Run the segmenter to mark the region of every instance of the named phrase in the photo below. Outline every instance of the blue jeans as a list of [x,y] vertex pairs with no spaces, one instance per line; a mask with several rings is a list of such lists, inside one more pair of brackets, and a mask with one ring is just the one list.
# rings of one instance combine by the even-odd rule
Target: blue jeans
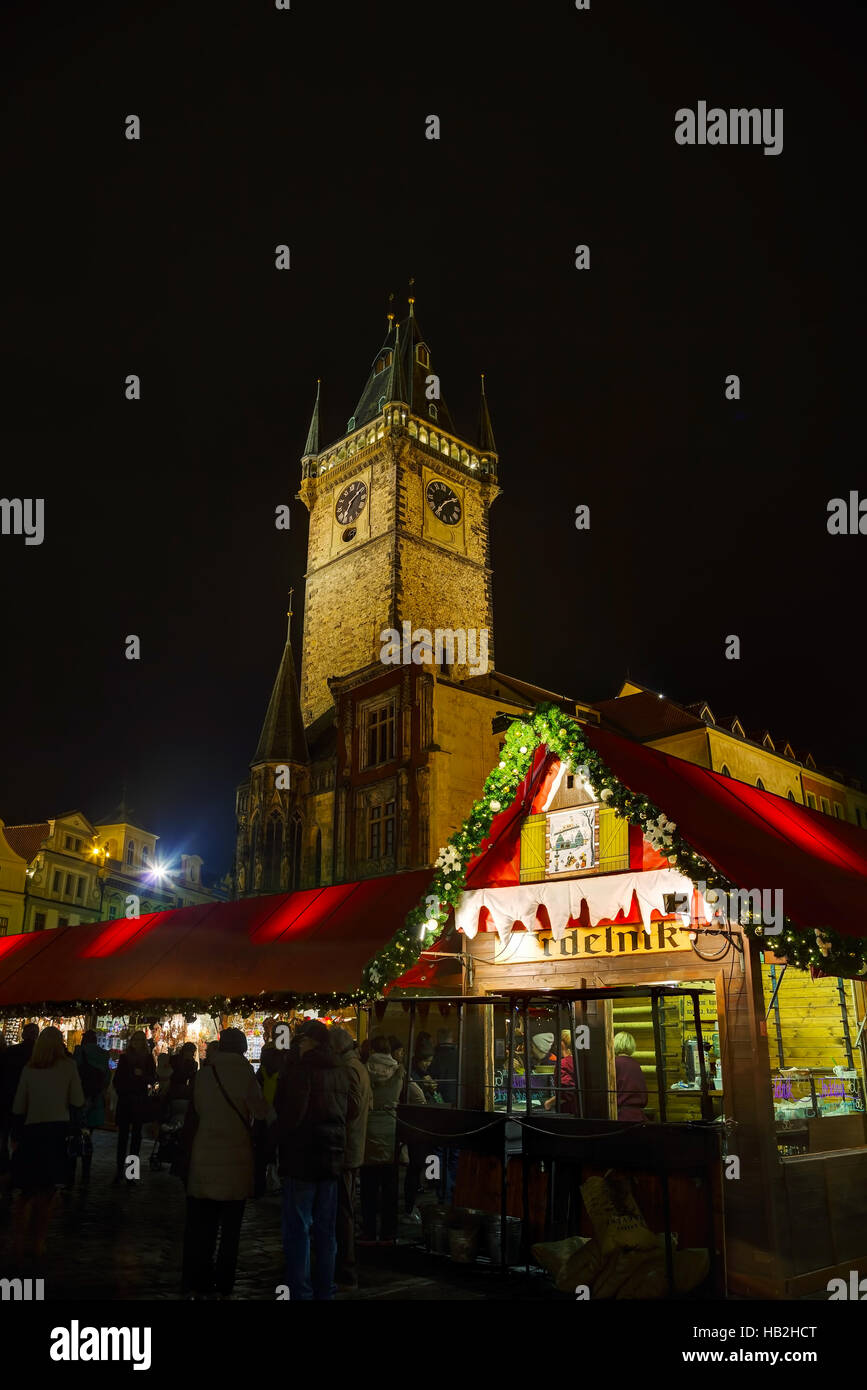
[[[289,1177],[283,1181],[282,1231],[287,1280],[291,1299],[303,1301],[332,1299],[336,1253],[336,1221],[338,1198],[338,1179],[308,1181]],[[311,1230],[315,1261],[315,1274],[311,1284]]]

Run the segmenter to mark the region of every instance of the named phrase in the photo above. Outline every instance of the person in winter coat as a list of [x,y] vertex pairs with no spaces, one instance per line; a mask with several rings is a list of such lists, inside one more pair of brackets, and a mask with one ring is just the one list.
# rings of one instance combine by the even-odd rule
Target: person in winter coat
[[187,1213],[184,1237],[183,1285],[192,1298],[204,1298],[216,1291],[218,1298],[229,1299],[234,1286],[245,1202],[254,1192],[254,1153],[251,1121],[264,1118],[267,1107],[251,1066],[245,1057],[247,1038],[240,1029],[228,1028],[221,1032],[219,1052],[194,1078],[192,1102],[198,1121],[192,1145],[187,1184]]
[[368,1117],[371,1103],[371,1088],[369,1072],[360,1059],[355,1041],[347,1030],[333,1026],[330,1032],[332,1048],[350,1073],[350,1106],[358,1112],[347,1123],[343,1167],[338,1187],[336,1278],[338,1289],[348,1291],[358,1287],[357,1266],[355,1244],[355,1201],[361,1165],[363,1161]]
[[[328,1028],[320,1020],[308,1020],[298,1029],[289,1052],[286,1068],[278,1083],[275,1100],[279,1141],[279,1169],[283,1184],[283,1240],[288,1284],[292,1300],[332,1299],[336,1253],[336,1223],[339,1185],[345,1156],[347,1124],[357,1117],[357,1098],[352,1097],[351,1073],[332,1048]],[[316,1262],[311,1279],[311,1241]]]
[[[398,1139],[406,1145],[407,1167],[404,1183],[404,1206],[407,1219],[420,1223],[422,1217],[416,1206],[416,1199],[420,1190],[422,1177],[427,1157],[432,1150],[428,1139],[419,1136],[415,1130],[407,1128],[403,1129],[398,1126]],[[410,1105],[423,1105],[427,1103],[424,1089],[418,1081],[410,1079],[408,1083],[406,1101]]]
[[[88,1132],[105,1125],[105,1097],[111,1082],[111,1073],[108,1053],[98,1045],[96,1030],[89,1029],[84,1032],[81,1043],[75,1049],[73,1058],[77,1066],[85,1100],[85,1108],[81,1123]],[[82,1168],[82,1182],[86,1184],[89,1180],[92,1161],[92,1145],[88,1139],[81,1156]],[[73,1185],[77,1158],[71,1158],[67,1185]]]
[[361,1171],[362,1245],[377,1244],[377,1213],[379,1208],[381,1221],[380,1244],[394,1244],[397,1233],[398,1189],[398,1168],[396,1158],[396,1110],[404,1079],[403,1067],[391,1056],[387,1039],[380,1036],[372,1040],[367,1064],[371,1082],[372,1100],[368,1121],[363,1165]]
[[198,1050],[195,1043],[189,1042],[184,1044],[178,1053],[169,1058],[170,1075],[167,1093],[168,1102],[189,1101],[192,1097],[192,1090],[195,1077],[198,1070],[197,1054]]
[[130,1037],[127,1049],[121,1054],[114,1076],[114,1088],[118,1098],[116,1116],[118,1132],[115,1185],[124,1182],[127,1148],[132,1155],[139,1155],[150,1087],[156,1083],[156,1068],[143,1031],[137,1030]]
[[430,1075],[438,1081],[440,1092],[446,1105],[455,1105],[457,1097],[458,1059],[458,1051],[452,1031],[448,1029],[439,1029],[437,1037],[437,1043],[430,1068]]
[[614,1038],[615,1067],[616,1075],[618,1120],[646,1123],[647,1118],[643,1112],[647,1102],[647,1087],[640,1065],[633,1057],[636,1047],[635,1038],[627,1032],[618,1032]]
[[13,1133],[20,1141],[13,1158],[13,1179],[22,1190],[15,1216],[13,1242],[18,1258],[30,1252],[40,1256],[44,1253],[47,1231],[58,1185],[65,1183],[67,1171],[67,1138],[69,1129],[85,1102],[77,1067],[67,1051],[60,1030],[49,1026],[39,1035],[27,1064],[22,1068],[13,1105]]
[[39,1032],[38,1025],[30,1023],[23,1027],[20,1043],[6,1047],[0,1057],[0,1169],[5,1181],[9,1163],[9,1139],[12,1126],[12,1108],[23,1067],[29,1062]]

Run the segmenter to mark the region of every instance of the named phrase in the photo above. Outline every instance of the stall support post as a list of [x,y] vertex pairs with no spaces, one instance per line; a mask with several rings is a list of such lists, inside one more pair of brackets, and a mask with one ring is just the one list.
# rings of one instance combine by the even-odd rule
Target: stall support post
[[[524,1029],[525,1110],[527,1118],[531,1116],[532,1098],[531,1090],[532,1054],[529,1031],[529,999],[524,995],[522,1010]],[[528,1277],[530,1268],[530,1197],[529,1164],[526,1149],[522,1138],[522,1196],[523,1216],[526,1235],[526,1263],[525,1270]]]
[[700,1011],[700,1001],[698,993],[693,993],[692,997],[697,1043],[701,1090],[701,1100],[700,1104],[702,1120],[713,1121],[713,1104],[708,1091],[708,1086]]
[[573,1080],[576,1097],[576,1112],[579,1117],[585,1118],[583,1086],[579,1073],[576,1040],[576,1017],[575,1002],[572,998],[569,1003],[569,1008],[571,1031],[571,1047],[573,1063]]
[[506,1124],[502,1125],[501,1158],[501,1222],[500,1263],[501,1273],[505,1273],[507,1266],[507,1167],[508,1159],[507,1155]]
[[507,1081],[507,1115],[511,1116],[513,1108],[515,1037],[517,1003],[514,999],[509,1002],[509,1047]]
[[411,1072],[413,1056],[415,1013],[415,1007],[416,1003],[415,999],[410,999],[410,1016],[407,1055],[407,1065],[405,1069],[405,1075],[402,1094],[402,1101],[406,1103]]
[[524,1046],[525,1094],[525,1107],[527,1114],[531,1114],[532,1108],[532,1091],[531,1084],[532,1062],[532,1051],[529,1033],[529,1001],[525,995],[523,1002]]
[[847,1060],[847,1069],[854,1070],[854,1060],[843,980],[837,977],[837,986],[843,1031],[843,1036]]
[[460,1000],[457,1004],[458,1026],[458,1043],[457,1065],[458,1071],[455,1103],[456,1109],[461,1109],[463,1074],[463,1044],[464,1022],[464,1003]]
[[657,1077],[657,1088],[659,1103],[659,1117],[661,1123],[665,1123],[667,1116],[666,1096],[665,1087],[666,1082],[659,1015],[659,1003],[660,995],[659,990],[651,988],[651,999],[654,1041]]

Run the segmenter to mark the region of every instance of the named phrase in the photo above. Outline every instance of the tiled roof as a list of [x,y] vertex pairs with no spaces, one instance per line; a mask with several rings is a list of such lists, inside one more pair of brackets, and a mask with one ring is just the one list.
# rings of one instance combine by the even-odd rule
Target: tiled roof
[[702,720],[673,702],[650,692],[642,693],[596,702],[593,707],[599,711],[603,727],[607,727],[641,742],[668,736],[689,730],[701,729],[705,727]]
[[14,826],[5,825],[3,833],[11,848],[29,863],[33,860],[40,851],[43,841],[47,839],[50,833],[50,822],[42,822],[33,824]]

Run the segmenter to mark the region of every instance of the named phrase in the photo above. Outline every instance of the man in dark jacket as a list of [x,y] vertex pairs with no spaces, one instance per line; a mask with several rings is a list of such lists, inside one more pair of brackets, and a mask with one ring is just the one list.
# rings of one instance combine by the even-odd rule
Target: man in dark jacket
[[336,1277],[338,1288],[347,1291],[358,1287],[355,1241],[355,1199],[358,1186],[360,1168],[363,1163],[368,1115],[371,1105],[371,1084],[368,1069],[361,1062],[355,1040],[345,1028],[331,1027],[331,1040],[334,1051],[348,1071],[350,1078],[350,1104],[356,1111],[354,1118],[348,1119],[342,1172],[338,1189]]
[[[358,1097],[351,1095],[351,1075],[331,1046],[328,1028],[318,1020],[309,1020],[296,1032],[284,1074],[279,1078],[275,1100],[279,1140],[279,1169],[283,1184],[283,1241],[290,1295],[292,1300],[332,1299],[336,1249],[336,1221],[339,1179],[342,1172],[346,1142],[346,1125],[358,1115]],[[315,1265],[312,1281],[310,1270],[311,1231]]]

